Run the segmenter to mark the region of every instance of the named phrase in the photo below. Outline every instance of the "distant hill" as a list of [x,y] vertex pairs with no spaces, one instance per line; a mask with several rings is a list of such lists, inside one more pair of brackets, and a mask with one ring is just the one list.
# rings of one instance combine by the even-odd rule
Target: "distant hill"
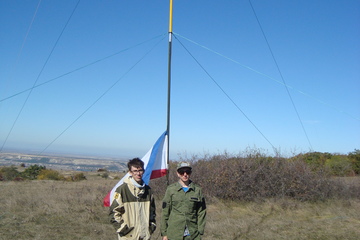
[[123,172],[127,170],[126,160],[94,157],[73,156],[59,155],[39,155],[20,153],[0,153],[0,166],[11,166],[13,165],[18,166],[23,165],[28,166],[36,164],[39,165],[44,166],[50,169],[75,170],[80,171],[96,171],[99,169],[105,169],[109,171],[118,171]]

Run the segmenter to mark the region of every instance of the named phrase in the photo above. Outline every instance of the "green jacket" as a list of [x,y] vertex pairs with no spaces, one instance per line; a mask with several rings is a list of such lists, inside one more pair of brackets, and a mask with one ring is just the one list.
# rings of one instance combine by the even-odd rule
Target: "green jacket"
[[206,211],[206,207],[205,200],[202,194],[202,189],[197,185],[191,182],[189,186],[189,190],[185,193],[178,181],[168,186],[163,200],[161,224],[161,236],[167,236],[169,240],[182,240],[186,226],[188,227],[190,233],[191,239],[201,239],[201,235],[204,234]]

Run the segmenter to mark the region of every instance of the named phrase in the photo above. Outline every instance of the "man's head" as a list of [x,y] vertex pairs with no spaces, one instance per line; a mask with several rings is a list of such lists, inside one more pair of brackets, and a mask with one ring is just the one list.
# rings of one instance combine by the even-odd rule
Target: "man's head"
[[177,174],[180,179],[184,182],[187,182],[189,179],[192,172],[192,168],[190,164],[187,162],[180,162],[177,167]]
[[135,158],[130,160],[129,159],[128,165],[129,173],[133,178],[136,182],[140,183],[142,182],[142,178],[144,173],[144,163],[141,159],[137,158]]

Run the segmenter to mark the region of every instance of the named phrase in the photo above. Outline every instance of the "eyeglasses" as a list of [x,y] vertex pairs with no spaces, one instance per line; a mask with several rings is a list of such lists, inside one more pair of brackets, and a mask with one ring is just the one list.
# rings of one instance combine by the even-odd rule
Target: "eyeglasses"
[[189,169],[179,169],[178,172],[180,175],[184,175],[185,172],[188,176],[189,175],[193,172]]
[[144,170],[132,170],[131,172],[135,174],[140,174],[144,173]]

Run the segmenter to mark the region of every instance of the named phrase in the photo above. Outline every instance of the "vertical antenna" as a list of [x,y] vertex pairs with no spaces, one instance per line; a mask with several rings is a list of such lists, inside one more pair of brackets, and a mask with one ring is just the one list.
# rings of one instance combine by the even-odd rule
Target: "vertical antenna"
[[171,64],[172,44],[172,14],[173,2],[174,1],[170,0],[169,11],[169,31],[168,35],[169,39],[168,48],[168,88],[167,107],[167,133],[168,137],[167,146],[167,158],[168,172],[166,176],[167,176],[167,185],[169,185],[169,159],[170,131],[170,103],[171,83]]

